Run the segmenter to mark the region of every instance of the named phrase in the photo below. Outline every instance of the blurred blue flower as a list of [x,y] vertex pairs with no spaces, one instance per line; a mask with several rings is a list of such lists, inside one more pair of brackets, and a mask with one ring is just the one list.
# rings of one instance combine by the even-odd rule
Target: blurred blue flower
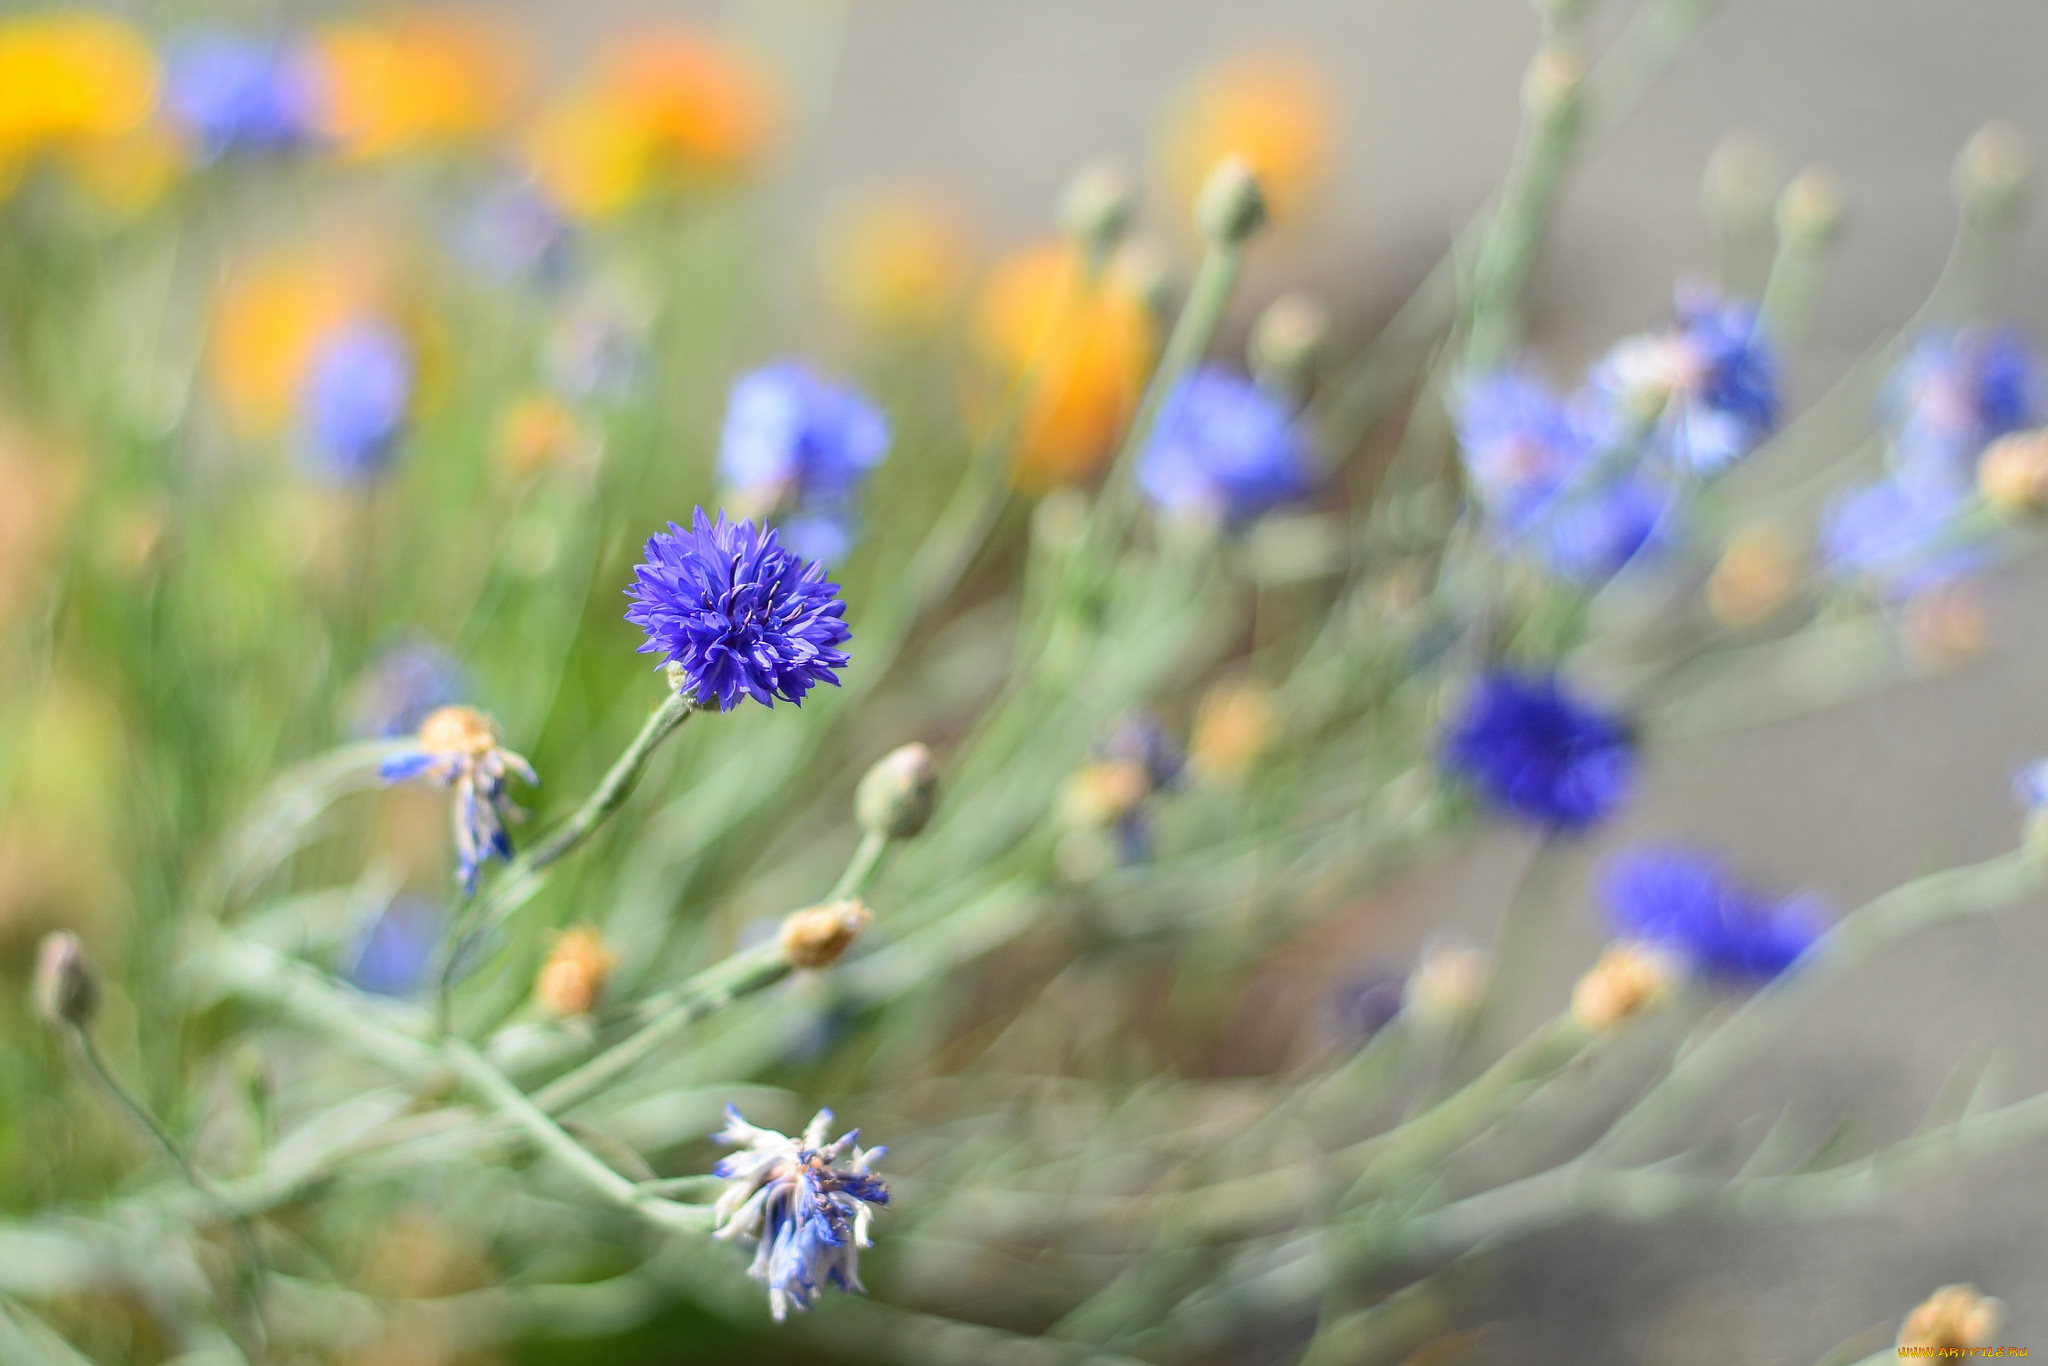
[[305,391],[305,419],[308,443],[319,466],[331,476],[348,481],[364,481],[382,472],[401,433],[413,397],[414,361],[410,345],[398,331],[382,323],[364,320],[340,326],[322,339],[312,358]]
[[1715,477],[1745,457],[1776,428],[1780,410],[1778,363],[1754,305],[1724,300],[1710,289],[1682,284],[1675,296],[1676,326],[1664,332],[1629,338],[1617,344],[1593,369],[1588,381],[1625,417],[1648,425],[1652,448],[1680,474],[1700,479]]
[[1542,382],[1518,371],[1505,371],[1466,382],[1453,404],[1462,465],[1478,503],[1499,531],[1509,538],[1526,527],[1560,492],[1572,486],[1591,469],[1599,453],[1604,425],[1585,404],[1569,404]]
[[1237,526],[1273,509],[1304,498],[1313,488],[1314,473],[1309,454],[1287,406],[1251,381],[1217,367],[1204,366],[1184,377],[1166,396],[1139,460],[1136,476],[1141,489],[1154,504],[1169,511],[1208,511]]
[[212,33],[190,36],[170,46],[163,71],[163,101],[175,120],[194,137],[201,155],[209,160],[230,153],[261,153],[291,150],[315,138],[322,101],[318,66],[306,52],[227,34]]
[[1551,831],[1575,831],[1594,825],[1610,814],[1632,791],[1636,766],[1634,748],[1622,721],[1564,691],[1554,676],[1521,674],[1500,670],[1479,676],[1465,705],[1448,730],[1441,753],[1445,769],[1473,784],[1485,806]]
[[1138,711],[1127,715],[1118,723],[1103,751],[1103,758],[1135,764],[1142,770],[1150,789],[1167,788],[1177,781],[1186,763],[1185,748],[1152,712]]
[[786,361],[750,372],[733,385],[721,434],[719,474],[737,504],[779,517],[780,535],[796,553],[818,560],[838,558],[851,544],[858,489],[866,474],[885,457],[890,441],[889,423],[882,411],[855,389],[828,381],[800,362]]
[[497,283],[531,281],[543,284],[558,283],[567,273],[571,235],[570,225],[551,200],[530,183],[522,182],[501,185],[482,196],[461,223],[457,243],[462,255],[479,266],[485,278]]
[[771,708],[777,698],[797,705],[817,682],[838,683],[836,674],[850,659],[838,646],[850,638],[837,588],[821,567],[782,548],[773,529],[758,530],[751,521],[730,522],[722,511],[714,524],[699,507],[689,531],[673,523],[646,542],[644,563],[636,567],[627,619],[647,633],[639,652],[660,654],[683,674],[682,690],[727,712],[745,695]]
[[1738,882],[1716,856],[1678,846],[1643,846],[1622,852],[1610,859],[1599,880],[1598,895],[1615,935],[1672,953],[1702,978],[1732,984],[1761,984],[1792,967],[1823,935],[1827,924],[1818,902],[1810,897],[1776,898],[1764,895]]
[[758,1247],[748,1274],[768,1285],[772,1315],[780,1322],[791,1308],[802,1310],[818,1299],[827,1283],[859,1292],[858,1250],[869,1246],[873,1209],[890,1201],[886,1184],[868,1168],[886,1152],[885,1148],[860,1149],[856,1129],[827,1144],[825,1139],[833,1118],[831,1110],[820,1110],[798,1139],[746,1123],[735,1106],[726,1106],[727,1126],[713,1138],[741,1149],[719,1161],[713,1173],[729,1183],[713,1207],[714,1237],[753,1239]]
[[469,693],[466,672],[453,656],[422,633],[410,633],[386,645],[350,689],[350,733],[361,738],[393,738],[415,732],[430,714]]
[[481,863],[492,857],[510,861],[513,850],[505,822],[520,815],[507,790],[507,777],[517,775],[530,786],[538,785],[538,777],[526,759],[504,747],[496,723],[470,707],[446,706],[429,715],[419,728],[415,744],[394,754],[380,766],[380,775],[388,784],[423,777],[454,790],[453,815],[458,882],[466,896],[474,893]]
[[1355,1040],[1371,1039],[1399,1017],[1405,1003],[1408,973],[1389,967],[1379,967],[1339,986],[1334,994],[1332,1003],[1337,1026],[1343,1035]]
[[1986,446],[2000,436],[2032,425],[2038,416],[2041,384],[2037,359],[2023,337],[2011,329],[1934,331],[1920,337],[1880,394],[1879,412],[1894,430],[1896,475],[1905,491],[1918,502],[1937,503],[1965,496],[1974,486],[1976,461]]
[[1669,546],[1679,502],[1678,492],[1662,479],[1641,471],[1631,471],[1593,488],[1562,499],[1528,526],[1525,536],[1539,561],[1556,576],[1589,587],[1605,583],[1638,557],[1656,554]]
[[445,917],[440,906],[420,897],[401,897],[389,904],[362,932],[348,954],[345,977],[356,987],[370,993],[398,997],[411,996],[421,988],[442,938]]
[[1958,519],[1968,506],[1965,491],[1943,492],[1936,484],[1909,485],[1895,475],[1840,493],[1824,510],[1818,532],[1821,563],[1838,578],[1864,581],[1877,595],[1890,600],[1907,599],[1975,573],[1989,561],[1989,553],[1979,541],[1964,534]]

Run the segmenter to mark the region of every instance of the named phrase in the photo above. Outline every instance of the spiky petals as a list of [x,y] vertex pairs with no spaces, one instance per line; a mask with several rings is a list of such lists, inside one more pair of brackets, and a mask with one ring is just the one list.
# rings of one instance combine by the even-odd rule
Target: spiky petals
[[782,548],[774,530],[719,515],[715,523],[699,508],[688,531],[673,523],[646,542],[644,563],[636,567],[627,619],[647,633],[640,652],[658,654],[681,671],[681,689],[694,695],[700,704],[730,710],[744,695],[770,707],[777,698],[797,706],[816,683],[838,684],[837,672],[850,660],[838,647],[850,638],[837,585],[826,578],[825,569]]
[[868,1246],[873,1207],[888,1204],[886,1184],[868,1169],[886,1150],[859,1148],[855,1130],[828,1144],[824,1141],[834,1116],[821,1109],[798,1138],[749,1124],[728,1104],[728,1125],[715,1139],[742,1149],[721,1160],[713,1171],[729,1183],[714,1206],[715,1238],[753,1238],[758,1248],[748,1274],[768,1285],[772,1313],[779,1322],[791,1307],[803,1309],[818,1298],[828,1283],[859,1292],[858,1249]]

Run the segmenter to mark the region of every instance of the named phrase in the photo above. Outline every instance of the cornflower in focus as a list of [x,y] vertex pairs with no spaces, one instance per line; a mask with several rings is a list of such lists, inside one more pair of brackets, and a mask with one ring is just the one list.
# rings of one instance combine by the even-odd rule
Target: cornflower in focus
[[1625,423],[1648,431],[1652,450],[1681,476],[1705,480],[1724,472],[1753,451],[1776,427],[1780,410],[1778,363],[1754,305],[1724,300],[1708,289],[1682,285],[1675,295],[1675,325],[1665,332],[1630,338],[1616,345],[1591,373],[1591,386],[1608,397]]
[[1200,73],[1169,112],[1161,149],[1164,171],[1177,203],[1192,206],[1208,173],[1226,158],[1242,159],[1256,177],[1272,219],[1284,223],[1297,217],[1329,178],[1332,161],[1336,99],[1329,78],[1321,66],[1299,55],[1259,52],[1231,59]]
[[1729,985],[1760,985],[1787,971],[1814,946],[1826,928],[1818,903],[1807,897],[1782,898],[1765,895],[1738,881],[1716,857],[1683,847],[1647,846],[1625,851],[1610,860],[1599,881],[1598,895],[1613,933],[1624,940],[1669,953],[1701,978]]
[[344,324],[319,340],[310,359],[303,402],[306,441],[318,467],[331,477],[352,482],[365,480],[383,472],[401,433],[414,393],[414,360],[411,346],[397,330],[381,321],[366,319]]
[[984,284],[975,309],[976,345],[992,371],[993,393],[982,401],[982,422],[1016,422],[1012,477],[1018,488],[1033,493],[1085,481],[1101,469],[1135,408],[1153,358],[1155,321],[1143,295],[1114,260],[1100,270],[1091,270],[1079,249],[1053,243],[1020,253],[997,265]]
[[885,1148],[860,1149],[856,1129],[826,1144],[833,1112],[821,1109],[798,1138],[748,1124],[735,1107],[728,1105],[726,1127],[713,1138],[744,1150],[720,1159],[713,1172],[729,1183],[713,1207],[715,1238],[755,1240],[758,1249],[748,1275],[767,1284],[772,1315],[778,1321],[816,1301],[828,1283],[849,1291],[863,1291],[858,1272],[858,1250],[868,1246],[874,1208],[889,1203],[887,1185],[868,1168],[885,1153]]
[[1494,671],[1479,678],[1448,730],[1441,750],[1444,768],[1470,783],[1486,806],[1552,832],[1568,832],[1586,829],[1609,816],[1633,790],[1636,768],[1635,749],[1621,720],[1568,693],[1553,676]]
[[393,738],[415,732],[431,714],[453,703],[468,691],[466,673],[449,653],[424,635],[412,634],[386,646],[350,689],[349,701],[350,733],[360,737]]
[[164,101],[175,123],[206,160],[232,154],[272,153],[296,149],[316,139],[322,94],[320,71],[310,54],[291,46],[216,32],[185,37],[168,50],[164,75]]
[[885,414],[856,390],[826,380],[805,365],[793,361],[774,364],[742,377],[731,390],[721,435],[719,473],[730,501],[743,515],[774,519],[791,550],[810,559],[829,560],[842,556],[854,541],[859,484],[887,452],[891,435]]
[[497,724],[482,713],[466,706],[447,706],[429,715],[417,731],[415,744],[384,761],[379,773],[388,784],[422,776],[454,790],[453,813],[458,882],[466,895],[474,892],[481,863],[493,856],[509,862],[513,850],[505,822],[522,814],[512,803],[507,789],[507,776],[516,775],[532,787],[540,781],[527,760],[504,747]]
[[1204,366],[1183,378],[1165,398],[1139,459],[1135,477],[1147,497],[1163,511],[1207,515],[1233,527],[1307,495],[1313,484],[1313,469],[1306,445],[1285,405],[1252,382],[1216,367]]
[[613,36],[598,53],[589,76],[575,92],[545,110],[525,140],[528,159],[541,188],[570,217],[585,220],[604,219],[663,188],[689,188],[730,178],[756,165],[773,143],[778,119],[777,96],[762,71],[732,48],[682,26],[649,26]]
[[345,154],[358,159],[382,158],[476,139],[506,126],[520,107],[528,81],[530,61],[524,40],[496,10],[414,5],[385,18],[329,25],[317,33],[312,47],[319,65],[321,132]]
[[678,688],[702,705],[729,711],[745,696],[771,707],[778,698],[797,706],[817,682],[836,684],[850,657],[836,647],[850,639],[838,586],[826,578],[825,570],[780,546],[776,531],[729,520],[722,511],[714,523],[699,507],[688,531],[673,523],[645,543],[645,562],[636,567],[627,619],[647,633],[639,652],[660,654],[680,677]]

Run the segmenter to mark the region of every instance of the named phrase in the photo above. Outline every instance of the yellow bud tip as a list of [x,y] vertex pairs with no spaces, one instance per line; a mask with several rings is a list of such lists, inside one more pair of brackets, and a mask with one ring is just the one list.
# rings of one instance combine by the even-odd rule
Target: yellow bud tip
[[1250,237],[1266,220],[1266,205],[1251,163],[1233,155],[1221,161],[1210,171],[1198,195],[1195,206],[1195,220],[1198,227],[1211,242],[1222,245],[1235,245]]
[[2024,190],[2032,169],[2032,152],[2025,134],[2016,125],[1995,120],[1979,129],[1963,147],[1956,164],[1955,178],[1958,195],[1971,208],[1994,212],[2010,207]]
[[859,899],[845,899],[793,912],[785,918],[779,934],[779,941],[785,959],[792,968],[816,969],[830,966],[838,961],[855,940],[872,922],[872,911]]
[[473,708],[456,705],[441,708],[428,716],[419,729],[418,738],[421,748],[432,755],[482,755],[497,747],[501,738],[497,725],[491,718]]
[[565,1019],[587,1014],[597,1006],[618,960],[606,943],[595,927],[579,926],[561,934],[537,975],[534,990],[535,999],[548,1014]]
[[1452,1023],[1467,1017],[1480,1006],[1490,979],[1490,959],[1485,951],[1469,943],[1446,943],[1425,951],[1408,979],[1403,1008],[1418,1023]]
[[1810,249],[1824,247],[1838,235],[1844,214],[1844,202],[1840,187],[1832,176],[1820,168],[1809,168],[1802,172],[1786,187],[1778,202],[1778,225],[1781,235]]
[[1571,1014],[1576,1023],[1588,1033],[1602,1033],[1655,1007],[1668,996],[1678,975],[1668,957],[1641,945],[1620,943],[1609,946],[1594,966],[1576,983],[1571,1002]]
[[1061,813],[1064,823],[1071,829],[1103,829],[1113,825],[1133,810],[1149,791],[1150,783],[1142,764],[1119,760],[1089,763],[1075,772],[1069,779],[1061,800]]
[[1978,489],[1988,504],[2000,512],[2017,516],[2029,516],[2048,511],[2048,429],[2036,429],[2002,436],[1985,451],[1978,465]]
[[1901,1326],[1896,1345],[1901,1349],[1960,1350],[1986,1346],[2003,1321],[2003,1305],[1997,1300],[1983,1296],[1970,1285],[1961,1284],[1942,1287],[1909,1314]]
[[1267,751],[1279,729],[1279,717],[1269,689],[1250,681],[1232,681],[1217,684],[1204,696],[1196,716],[1189,748],[1189,763],[1197,775],[1208,781],[1227,781],[1244,773]]
[[1734,132],[1717,144],[1707,162],[1701,188],[1702,201],[1709,213],[1722,218],[1761,220],[1768,212],[1783,175],[1778,154],[1768,140],[1752,132]]
[[1585,76],[1585,65],[1575,54],[1561,47],[1546,46],[1537,52],[1525,76],[1522,90],[1525,113],[1532,119],[1547,123],[1560,121],[1575,111]]
[[1773,615],[1785,603],[1797,581],[1802,563],[1798,552],[1786,535],[1767,523],[1754,523],[1738,528],[1730,538],[1705,587],[1707,609],[1720,624],[1733,630],[1756,624]]

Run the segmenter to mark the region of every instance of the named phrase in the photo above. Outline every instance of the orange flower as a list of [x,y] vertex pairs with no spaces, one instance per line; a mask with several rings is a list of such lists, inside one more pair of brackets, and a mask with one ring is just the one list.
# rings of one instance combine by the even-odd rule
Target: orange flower
[[[123,208],[146,196],[133,193],[133,187],[143,183],[152,193],[169,177],[134,173],[152,161],[134,153],[159,153],[168,145],[160,131],[149,127],[158,92],[158,65],[145,39],[129,25],[105,15],[77,10],[0,19],[0,196],[7,194],[36,157],[53,153],[63,156],[85,177],[87,188]],[[175,158],[153,157],[156,165],[175,164]]]
[[351,316],[363,294],[354,280],[332,262],[307,258],[287,258],[260,263],[231,275],[217,301],[209,346],[208,362],[232,421],[245,432],[277,431],[292,418],[318,339]]
[[410,8],[387,20],[341,24],[325,28],[314,41],[324,81],[326,131],[351,156],[369,159],[477,137],[503,127],[516,112],[528,82],[530,60],[524,41],[488,9]]
[[1233,156],[1243,159],[1253,169],[1272,220],[1282,223],[1296,215],[1329,178],[1336,99],[1324,69],[1304,57],[1274,52],[1235,57],[1201,73],[1172,108],[1162,143],[1163,170],[1178,202],[1191,206],[1204,179],[1220,160]]
[[567,216],[586,221],[602,220],[626,208],[646,191],[654,174],[654,144],[615,102],[596,96],[578,96],[559,102],[544,112],[526,137],[525,152],[541,191]]
[[[1076,251],[1061,243],[1028,249],[998,266],[982,289],[976,312],[976,341],[1004,390],[1021,383],[1025,386],[1012,481],[1028,492],[1086,480],[1102,466],[1136,404],[1153,358],[1154,321],[1141,295],[1115,267],[1091,276]],[[1008,403],[1000,396],[990,409]]]
[[912,191],[900,190],[871,195],[846,206],[833,215],[824,238],[826,281],[843,308],[853,317],[886,330],[913,334],[933,331],[954,314],[973,267],[973,229],[965,215],[945,199]]

